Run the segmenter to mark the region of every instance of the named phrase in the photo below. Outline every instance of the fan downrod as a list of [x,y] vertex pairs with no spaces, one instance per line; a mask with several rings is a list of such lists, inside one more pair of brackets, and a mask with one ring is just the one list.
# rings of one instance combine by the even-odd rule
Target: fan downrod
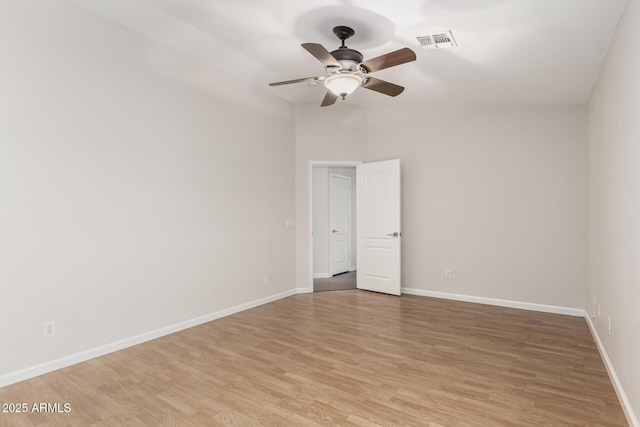
[[355,34],[355,32],[352,28],[345,26],[337,26],[333,28],[333,32],[342,42],[342,46],[340,47],[346,47],[345,44],[345,40],[351,37]]

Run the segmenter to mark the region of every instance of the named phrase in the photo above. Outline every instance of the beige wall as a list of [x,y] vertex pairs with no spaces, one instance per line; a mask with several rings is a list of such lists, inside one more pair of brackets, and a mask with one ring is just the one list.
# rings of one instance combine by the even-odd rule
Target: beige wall
[[[586,240],[586,116],[584,107],[504,107],[452,108],[432,109],[368,109],[367,161],[400,158],[402,166],[403,286],[409,288],[574,308],[584,308]],[[453,279],[444,279],[444,269],[452,269]]]
[[[586,108],[582,106],[553,107],[498,107],[419,109],[373,108],[362,110],[356,107],[331,110],[319,109],[314,103],[296,107],[296,143],[297,285],[302,288],[308,281],[308,230],[305,224],[308,215],[307,160],[354,160],[363,158],[367,161],[400,158],[403,171],[403,286],[408,288],[579,309],[585,306],[586,257]],[[453,279],[444,279],[444,269],[453,269]]]
[[[634,411],[637,425],[640,412],[640,296],[640,82],[638,77],[640,73],[640,1],[630,0],[621,20],[604,66],[589,103],[588,193],[589,197],[587,311],[596,324],[596,328]],[[611,335],[607,331],[607,317],[611,317]]]
[[[140,36],[59,0],[0,1],[0,117],[0,303],[0,378],[4,374],[295,288],[294,279],[294,229],[285,228],[285,219],[294,217],[294,106],[229,76],[213,74],[200,64],[165,47],[149,43]],[[43,339],[43,320],[57,320],[57,337]],[[197,81],[175,80],[174,75],[197,77]],[[263,274],[270,274],[270,285],[263,285]]]
[[309,198],[309,161],[356,161],[364,159],[366,147],[366,121],[365,112],[363,108],[340,102],[329,108],[319,108],[319,103],[301,104],[295,106],[295,183],[296,205],[296,283],[298,288],[310,290],[311,269],[310,264]]

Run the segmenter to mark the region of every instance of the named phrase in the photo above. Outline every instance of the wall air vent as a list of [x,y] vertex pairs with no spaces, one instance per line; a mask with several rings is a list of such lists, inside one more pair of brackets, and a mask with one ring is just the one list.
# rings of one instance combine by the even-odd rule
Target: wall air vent
[[457,46],[456,42],[451,31],[449,30],[432,33],[428,35],[416,37],[423,49],[451,48]]

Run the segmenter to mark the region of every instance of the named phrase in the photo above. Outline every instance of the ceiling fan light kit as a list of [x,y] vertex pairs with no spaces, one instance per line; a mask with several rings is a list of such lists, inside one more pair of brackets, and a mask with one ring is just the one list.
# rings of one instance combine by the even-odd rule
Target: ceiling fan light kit
[[355,91],[358,87],[362,85],[363,80],[360,76],[353,74],[337,74],[329,77],[324,81],[325,87],[344,100],[349,95]]
[[407,48],[400,49],[389,53],[363,62],[363,55],[356,50],[348,48],[345,44],[345,40],[351,37],[355,34],[354,30],[345,26],[336,26],[333,30],[334,34],[341,40],[341,47],[331,52],[327,51],[322,45],[314,43],[305,43],[301,45],[305,49],[324,65],[327,76],[313,77],[270,83],[270,87],[301,82],[312,82],[317,83],[324,80],[324,85],[328,90],[321,104],[322,107],[332,105],[340,98],[344,100],[360,86],[389,96],[396,96],[403,92],[404,87],[368,76],[368,74],[377,71],[416,60],[416,55],[411,49]]

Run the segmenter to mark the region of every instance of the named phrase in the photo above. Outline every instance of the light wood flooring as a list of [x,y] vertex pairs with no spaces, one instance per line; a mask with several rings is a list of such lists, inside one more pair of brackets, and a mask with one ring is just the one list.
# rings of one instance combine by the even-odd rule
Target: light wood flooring
[[340,274],[329,278],[318,279],[314,279],[314,292],[356,289],[357,271]]
[[72,412],[57,414],[0,414],[0,426],[129,426],[304,425],[387,426],[627,426],[614,391],[584,319],[564,316],[413,296],[394,297],[360,290],[297,295],[23,382],[0,389],[0,402],[70,402]]

